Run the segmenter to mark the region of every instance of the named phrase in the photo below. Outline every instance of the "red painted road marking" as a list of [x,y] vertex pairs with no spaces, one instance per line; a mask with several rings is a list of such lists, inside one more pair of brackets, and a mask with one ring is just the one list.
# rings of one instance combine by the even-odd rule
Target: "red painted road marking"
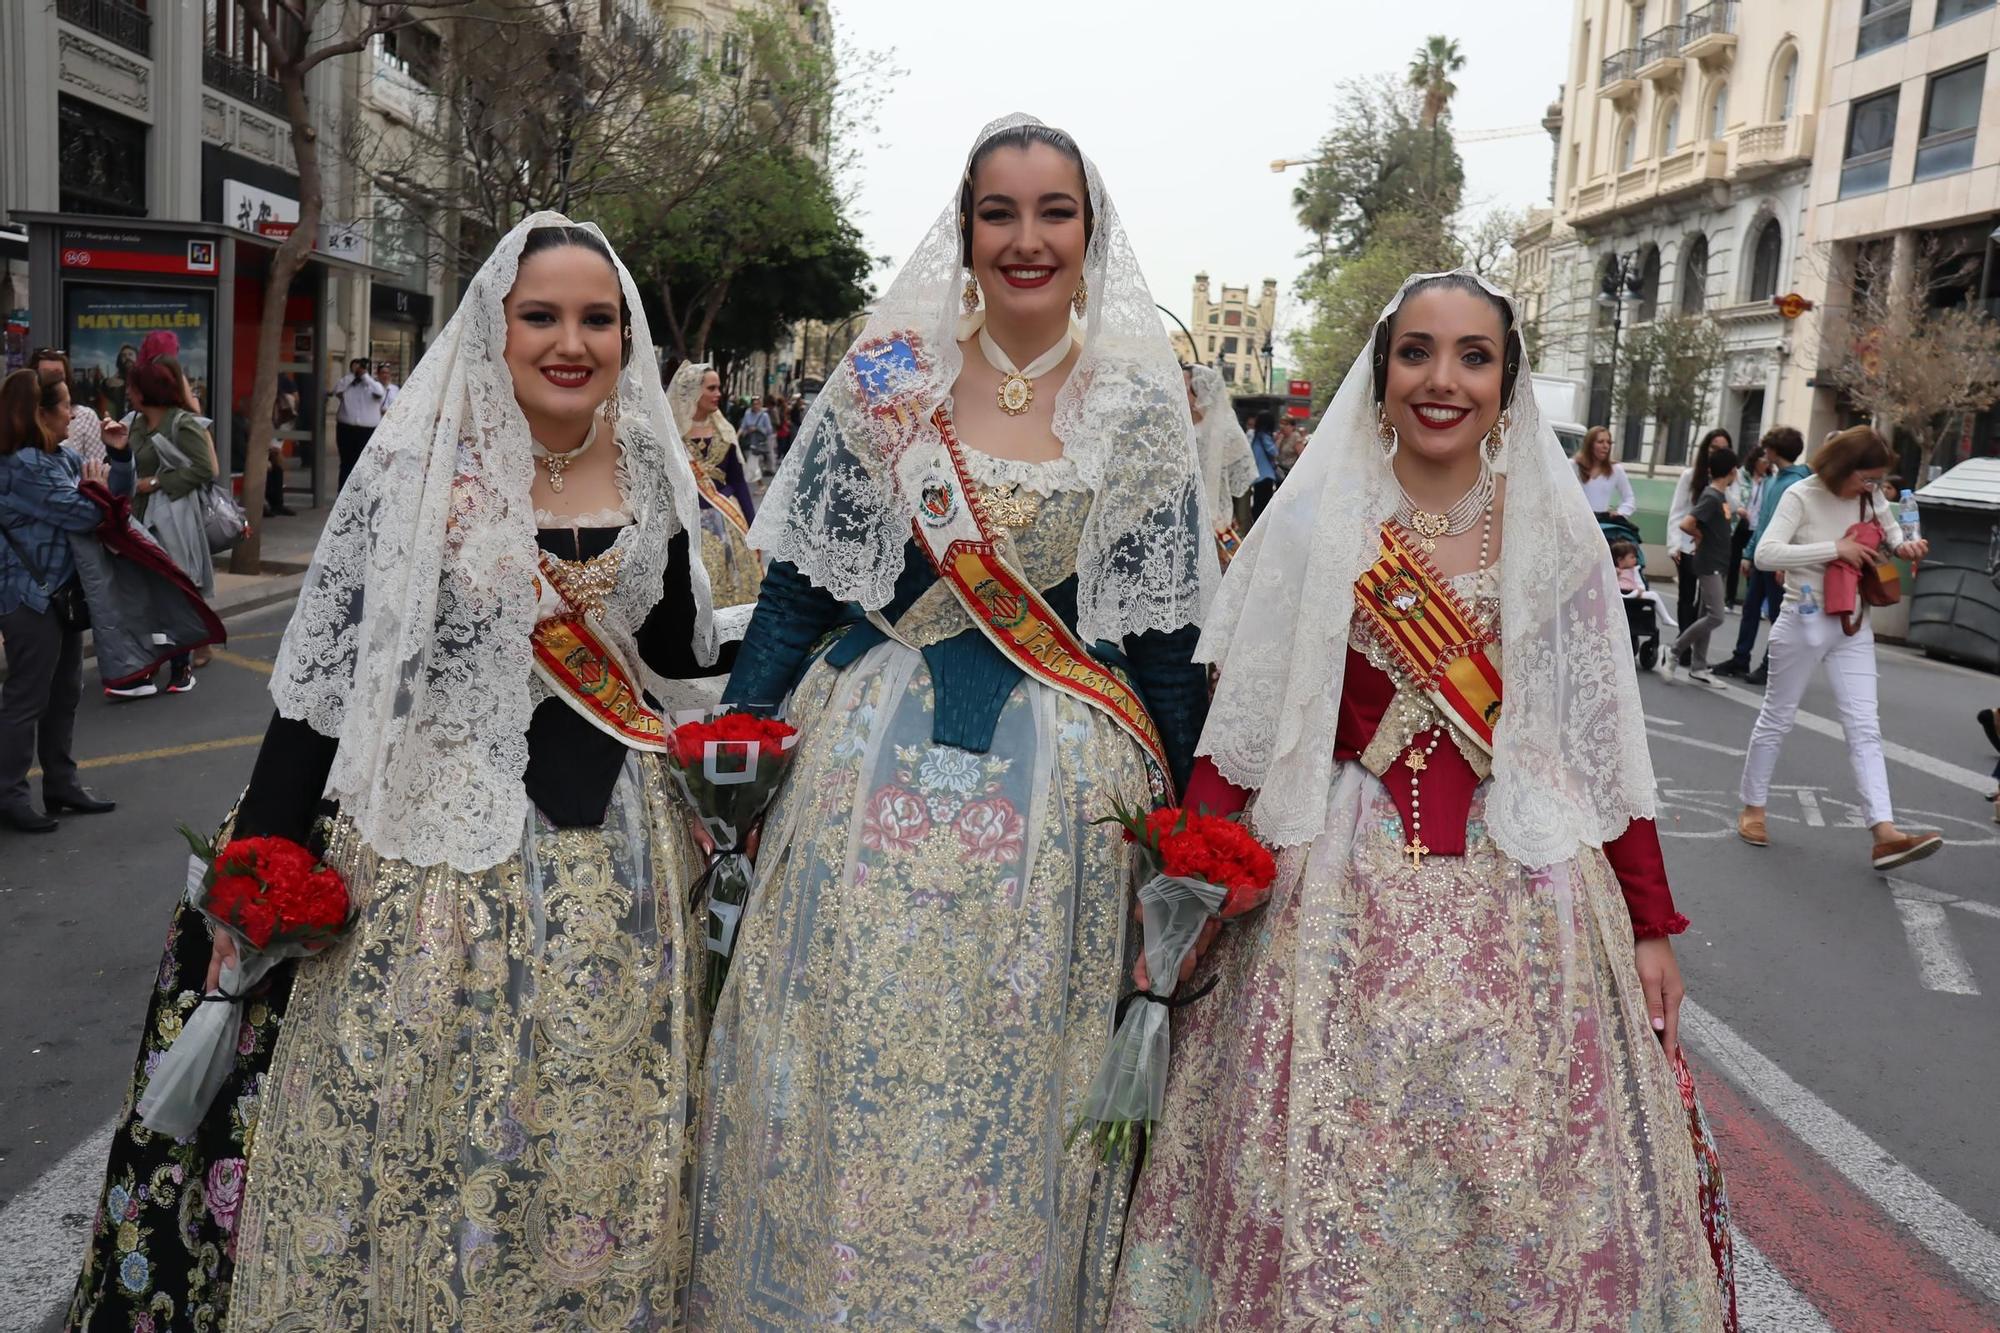
[[1733,1219],[1781,1275],[1841,1333],[2000,1333],[2000,1314],[1960,1283],[1949,1267],[1909,1235],[1788,1129],[1755,1110],[1726,1079],[1696,1061],[1697,1082],[1723,1161]]

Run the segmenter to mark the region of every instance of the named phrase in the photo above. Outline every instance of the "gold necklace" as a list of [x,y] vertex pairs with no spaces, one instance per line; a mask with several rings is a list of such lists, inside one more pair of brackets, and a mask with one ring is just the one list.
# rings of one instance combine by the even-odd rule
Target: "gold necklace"
[[552,451],[531,436],[531,452],[535,458],[543,463],[547,471],[551,491],[559,495],[564,490],[564,474],[568,466],[588,451],[596,441],[598,433],[598,418],[593,415],[590,427],[582,443],[574,449],[566,452]]

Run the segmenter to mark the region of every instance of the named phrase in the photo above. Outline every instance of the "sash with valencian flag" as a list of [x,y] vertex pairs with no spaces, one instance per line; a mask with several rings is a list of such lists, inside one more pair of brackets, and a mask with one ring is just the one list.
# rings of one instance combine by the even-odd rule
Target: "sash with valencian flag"
[[1502,697],[1502,677],[1485,650],[1494,641],[1431,563],[1408,545],[1391,524],[1383,524],[1379,557],[1355,582],[1357,609],[1368,618],[1410,682],[1423,690],[1453,724],[1490,755]]
[[[914,486],[918,502],[912,526],[917,542],[978,627],[993,644],[1026,674],[1105,713],[1139,744],[1154,769],[1153,778],[1161,791],[1171,791],[1171,770],[1158,728],[1138,694],[1118,675],[1095,660],[1071,630],[1004,557],[965,468],[962,451],[947,411],[940,405],[931,418],[942,442],[948,466],[934,468]],[[896,390],[916,380],[916,339],[898,336],[855,349],[853,361],[862,401],[871,413],[908,427],[914,424],[914,406]],[[902,448],[880,461],[893,468],[904,461]]]
[[[592,625],[586,612],[576,610],[540,621],[532,635],[535,670],[553,692],[590,723],[634,749],[660,753],[670,752],[669,732],[662,718],[648,703],[617,654]],[[551,571],[549,554],[542,553],[542,577],[560,592],[563,584]]]
[[725,492],[709,473],[708,466],[702,457],[691,456],[692,470],[698,494],[744,537],[748,536],[750,525],[737,501]]

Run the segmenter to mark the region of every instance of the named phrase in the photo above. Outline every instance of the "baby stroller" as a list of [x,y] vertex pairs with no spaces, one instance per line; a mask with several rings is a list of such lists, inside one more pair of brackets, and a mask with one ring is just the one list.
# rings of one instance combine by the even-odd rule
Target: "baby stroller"
[[[1661,639],[1655,607],[1650,600],[1636,596],[1622,598],[1630,636],[1638,668],[1642,671],[1651,671],[1657,666],[1661,650]],[[1645,553],[1639,530],[1630,520],[1620,515],[1600,519],[1600,529],[1607,543],[1623,540],[1631,543],[1637,555],[1639,570],[1642,576],[1645,568]]]

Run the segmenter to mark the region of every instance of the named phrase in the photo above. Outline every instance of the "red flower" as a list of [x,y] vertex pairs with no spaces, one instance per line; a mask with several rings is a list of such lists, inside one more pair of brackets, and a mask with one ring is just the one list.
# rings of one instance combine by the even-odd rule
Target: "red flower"
[[929,830],[931,821],[923,801],[903,788],[892,785],[877,789],[865,809],[862,839],[865,846],[872,850],[886,853],[914,851]]
[[673,731],[674,756],[684,767],[703,763],[708,742],[756,742],[775,750],[796,733],[796,729],[784,722],[743,712],[731,712],[710,721],[686,723]]
[[317,863],[310,851],[286,838],[267,837],[235,839],[213,856],[211,878],[201,907],[214,919],[238,931],[253,948],[264,950],[275,946],[297,946],[309,951],[330,942],[344,928],[352,909],[345,883],[336,871]]
[[1259,897],[1271,887],[1276,875],[1275,859],[1242,824],[1224,817],[1190,813],[1178,807],[1165,807],[1148,812],[1143,819],[1122,812],[1117,821],[1124,827],[1126,840],[1141,843],[1157,862],[1161,873],[1177,877],[1198,879],[1228,890],[1224,916],[1243,909],[1244,900]]

